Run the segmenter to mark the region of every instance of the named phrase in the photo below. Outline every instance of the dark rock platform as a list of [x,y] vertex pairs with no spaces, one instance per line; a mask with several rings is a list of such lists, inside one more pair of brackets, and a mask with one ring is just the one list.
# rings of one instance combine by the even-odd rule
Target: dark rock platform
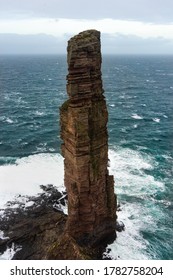
[[[63,232],[67,217],[62,210],[62,206],[65,206],[67,197],[66,193],[60,193],[53,185],[41,186],[43,192],[35,197],[24,197],[23,201],[27,199],[27,205],[32,205],[25,208],[25,203],[20,202],[22,199],[18,196],[19,202],[13,201],[7,203],[7,207],[4,211],[3,217],[0,217],[0,230],[4,232],[4,236],[6,236],[9,238],[0,239],[0,251],[1,255],[7,248],[15,247],[13,248],[18,248],[12,259],[45,259],[50,248],[57,240],[57,239]],[[13,205],[18,205],[17,208],[13,208]]]
[[15,201],[11,201],[7,202],[7,206],[4,210],[4,214],[0,218],[0,229],[4,234],[4,239],[0,238],[0,254],[2,254],[9,248],[13,248],[15,251],[12,260],[39,260],[54,259],[59,260],[84,259],[82,260],[91,259],[100,259],[104,258],[105,244],[98,244],[98,246],[94,248],[82,246],[79,246],[76,242],[66,231],[66,227],[67,215],[61,210],[65,208],[67,201],[67,196],[66,192],[59,192],[56,187],[52,185],[40,186],[43,192],[35,196],[18,196]]

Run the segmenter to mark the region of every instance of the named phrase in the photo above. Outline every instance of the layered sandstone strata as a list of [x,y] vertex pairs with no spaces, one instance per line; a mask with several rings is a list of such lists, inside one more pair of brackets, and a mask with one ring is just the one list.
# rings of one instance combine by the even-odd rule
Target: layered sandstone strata
[[78,34],[69,40],[67,49],[68,53],[68,61],[67,92],[70,98],[61,106],[60,113],[61,137],[63,141],[62,148],[62,153],[64,158],[65,178],[65,184],[68,195],[68,206],[67,233],[75,239],[79,244],[94,245],[104,240],[115,237],[116,217],[116,197],[114,193],[114,178],[108,174],[108,135],[107,130],[108,114],[102,86],[101,69],[100,32],[93,30],[89,30]]

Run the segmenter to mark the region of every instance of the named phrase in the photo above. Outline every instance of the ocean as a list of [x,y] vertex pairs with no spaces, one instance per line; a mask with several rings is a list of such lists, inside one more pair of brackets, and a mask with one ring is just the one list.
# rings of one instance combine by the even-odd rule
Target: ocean
[[[114,243],[108,246],[111,250],[110,254],[113,259],[140,259],[173,260],[173,189],[172,185],[173,165],[173,56],[116,56],[104,55],[102,65],[102,77],[109,114],[108,130],[109,134],[109,144],[110,174],[114,174],[115,182],[115,192],[117,193],[121,211],[118,212],[118,220],[125,224],[125,231],[117,233],[117,238]],[[3,215],[3,210],[8,200],[15,199],[17,204],[18,195],[35,195],[41,191],[39,185],[54,184],[60,189],[64,188],[63,183],[64,172],[63,167],[63,159],[60,153],[60,147],[61,143],[59,121],[59,107],[67,99],[66,86],[67,65],[65,56],[0,56],[0,209],[0,215]],[[0,259],[9,258],[13,255],[6,252]],[[0,237],[5,238],[1,230]]]

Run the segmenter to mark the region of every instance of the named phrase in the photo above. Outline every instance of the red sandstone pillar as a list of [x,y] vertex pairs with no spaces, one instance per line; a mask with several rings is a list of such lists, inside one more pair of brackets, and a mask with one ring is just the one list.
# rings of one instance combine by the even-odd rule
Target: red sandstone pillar
[[93,245],[110,238],[115,237],[116,215],[116,197],[114,193],[114,178],[108,174],[108,137],[107,128],[108,114],[102,86],[101,69],[100,32],[93,30],[89,30],[78,34],[69,40],[67,49],[68,53],[68,63],[67,90],[69,98],[61,107],[60,111],[61,137],[63,141],[62,148],[62,153],[64,157],[65,179],[65,185],[68,195],[68,210],[67,231],[80,244],[88,244]]

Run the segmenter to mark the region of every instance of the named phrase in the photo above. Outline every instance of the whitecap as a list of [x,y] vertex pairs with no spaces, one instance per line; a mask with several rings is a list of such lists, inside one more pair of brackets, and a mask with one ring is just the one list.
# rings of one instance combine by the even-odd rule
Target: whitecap
[[167,115],[163,115],[164,118],[168,118],[168,116]]
[[123,108],[132,108],[134,106],[132,105],[123,104]]
[[156,81],[155,80],[151,80],[147,79],[146,82],[149,83],[155,83]]
[[14,121],[12,119],[8,118],[6,118],[6,122],[10,124],[14,123]]
[[40,116],[44,115],[44,112],[37,111],[34,113],[38,116]]
[[135,125],[132,126],[136,129],[138,126],[136,123]]
[[1,116],[0,119],[0,121],[9,123],[10,124],[14,123],[14,121],[10,118],[5,116]]
[[155,122],[159,123],[160,121],[160,119],[158,118],[153,118],[152,120]]
[[57,151],[53,148],[48,148],[48,151],[50,152],[54,152]]
[[47,151],[47,143],[41,143],[40,145],[36,147],[37,151],[37,152],[42,153]]
[[115,107],[115,104],[111,104],[108,106],[112,107]]
[[120,99],[125,99],[127,97],[124,95],[119,96]]
[[10,100],[10,96],[8,95],[9,94],[5,95],[4,99],[8,101]]
[[167,160],[172,160],[172,157],[169,155],[165,155],[167,154],[161,156]]
[[143,117],[138,115],[139,114],[133,114],[131,117],[135,119],[139,119],[137,120],[143,119]]

